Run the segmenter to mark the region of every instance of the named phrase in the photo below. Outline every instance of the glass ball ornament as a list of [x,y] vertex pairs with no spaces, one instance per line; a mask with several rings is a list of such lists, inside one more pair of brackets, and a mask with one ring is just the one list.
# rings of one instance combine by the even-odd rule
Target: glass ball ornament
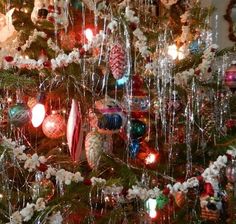
[[143,77],[141,75],[137,74],[135,74],[132,78],[132,88],[135,90],[141,89],[143,87],[144,83]]
[[46,201],[47,201],[51,200],[55,193],[55,187],[52,181],[48,179],[42,177],[40,180],[37,180],[31,184],[30,192],[31,194],[32,200],[36,201],[38,198],[42,198]]
[[236,61],[232,61],[232,62],[231,66],[227,69],[225,73],[224,82],[227,87],[229,87],[230,90],[234,92],[236,89]]
[[147,95],[144,91],[140,90],[138,91],[134,91],[132,97],[127,99],[127,97],[124,97],[123,102],[124,107],[126,111],[127,111],[131,110],[132,116],[135,117],[140,117],[144,115],[148,112],[150,105],[149,97]]
[[59,138],[65,135],[66,125],[66,124],[65,120],[63,116],[59,114],[52,114],[48,116],[44,119],[42,126],[42,130],[43,132],[48,138],[55,139]]
[[232,161],[228,166],[227,164],[226,171],[226,176],[229,182],[234,183],[236,182],[236,160],[232,160]]
[[199,54],[201,53],[203,48],[202,47],[199,39],[192,41],[189,45],[189,52],[194,55],[195,54]]
[[115,131],[120,129],[122,125],[122,117],[118,114],[106,114],[102,115],[98,121],[98,127],[100,130],[102,129],[109,131],[113,131],[111,130]]
[[131,158],[134,159],[135,159],[140,149],[140,144],[139,140],[135,139],[133,140],[132,140],[129,146],[129,153]]
[[17,104],[11,107],[8,111],[8,116],[11,124],[12,124],[17,127],[19,127],[23,126],[29,122],[31,117],[31,113],[30,110],[27,105],[26,105],[22,103],[17,103]]
[[97,124],[98,132],[106,134],[109,134],[118,133],[120,130],[124,125],[126,121],[126,118],[119,103],[114,99],[110,98],[106,98],[95,102],[95,107],[97,111],[96,115],[97,119]]
[[145,123],[140,120],[136,119],[132,119],[134,120],[131,120],[131,125],[130,134],[132,139],[137,139],[143,137],[145,135],[147,128]]

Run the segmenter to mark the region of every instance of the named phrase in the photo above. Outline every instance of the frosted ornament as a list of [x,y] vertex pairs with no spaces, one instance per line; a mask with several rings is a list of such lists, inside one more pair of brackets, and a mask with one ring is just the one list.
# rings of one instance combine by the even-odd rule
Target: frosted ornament
[[105,137],[103,134],[101,134],[95,130],[94,130],[90,132],[89,132],[86,137],[85,140],[85,149],[87,161],[89,165],[92,169],[94,169],[98,168],[99,163],[103,150],[104,143]]
[[45,22],[49,22],[49,24],[56,25],[58,29],[59,28],[66,28],[69,24],[68,13],[69,1],[65,0],[53,0],[55,1],[49,0],[35,0],[34,2],[34,6],[33,10],[31,14],[31,19],[34,24],[41,25]]
[[16,32],[16,31],[12,23],[12,15],[15,9],[14,7],[13,9],[9,10],[6,14],[6,15],[0,13],[0,34],[1,32],[0,39],[0,43],[7,41],[7,39],[13,36]]

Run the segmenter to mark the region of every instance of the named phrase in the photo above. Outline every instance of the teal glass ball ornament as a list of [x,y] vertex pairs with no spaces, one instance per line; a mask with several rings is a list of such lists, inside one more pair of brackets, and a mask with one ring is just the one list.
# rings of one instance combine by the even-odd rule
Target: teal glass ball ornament
[[132,139],[137,139],[143,137],[145,135],[146,131],[147,128],[145,123],[140,120],[136,119],[132,120],[131,121],[131,125],[130,134]]
[[82,2],[79,0],[71,0],[71,4],[74,9],[82,11]]
[[8,109],[8,115],[10,123],[16,127],[21,127],[28,123],[30,121],[31,115],[30,108],[29,110],[28,106],[22,103],[17,103],[17,104]]

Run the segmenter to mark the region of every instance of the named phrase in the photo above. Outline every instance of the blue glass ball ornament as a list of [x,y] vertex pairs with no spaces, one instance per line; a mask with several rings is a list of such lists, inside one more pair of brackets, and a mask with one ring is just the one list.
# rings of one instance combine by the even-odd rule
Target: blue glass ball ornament
[[202,51],[199,40],[195,40],[191,42],[189,46],[189,52],[192,54],[198,54],[202,52]]
[[19,127],[23,126],[29,122],[31,117],[31,113],[30,110],[27,105],[26,105],[22,103],[18,103],[10,108],[9,108],[8,112],[8,116],[11,124],[12,124],[17,127]]
[[131,125],[130,134],[132,139],[137,139],[143,137],[145,135],[146,131],[147,128],[145,123],[140,120],[136,119],[132,120],[131,121]]
[[140,149],[140,144],[139,140],[135,139],[133,139],[130,144],[129,147],[129,153],[131,158],[134,159],[135,159],[135,158],[137,155]]
[[99,120],[98,121],[98,127],[99,129],[112,130],[110,131],[115,130],[119,130],[122,126],[122,117],[118,114],[103,114]]

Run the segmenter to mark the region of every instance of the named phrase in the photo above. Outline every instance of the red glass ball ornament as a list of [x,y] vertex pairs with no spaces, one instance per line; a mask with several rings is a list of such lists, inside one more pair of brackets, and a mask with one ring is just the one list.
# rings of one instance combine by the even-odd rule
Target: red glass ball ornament
[[42,123],[42,128],[43,132],[48,138],[55,139],[59,138],[65,135],[66,125],[65,119],[59,114],[52,114],[45,118],[43,124]]
[[8,62],[12,62],[13,61],[13,57],[11,56],[5,56],[5,60]]
[[233,61],[231,66],[226,70],[224,79],[226,87],[227,85],[231,91],[235,91],[236,89],[236,61]]
[[142,88],[144,84],[144,80],[143,79],[139,74],[135,74],[132,78],[132,86],[134,90],[136,90]]

